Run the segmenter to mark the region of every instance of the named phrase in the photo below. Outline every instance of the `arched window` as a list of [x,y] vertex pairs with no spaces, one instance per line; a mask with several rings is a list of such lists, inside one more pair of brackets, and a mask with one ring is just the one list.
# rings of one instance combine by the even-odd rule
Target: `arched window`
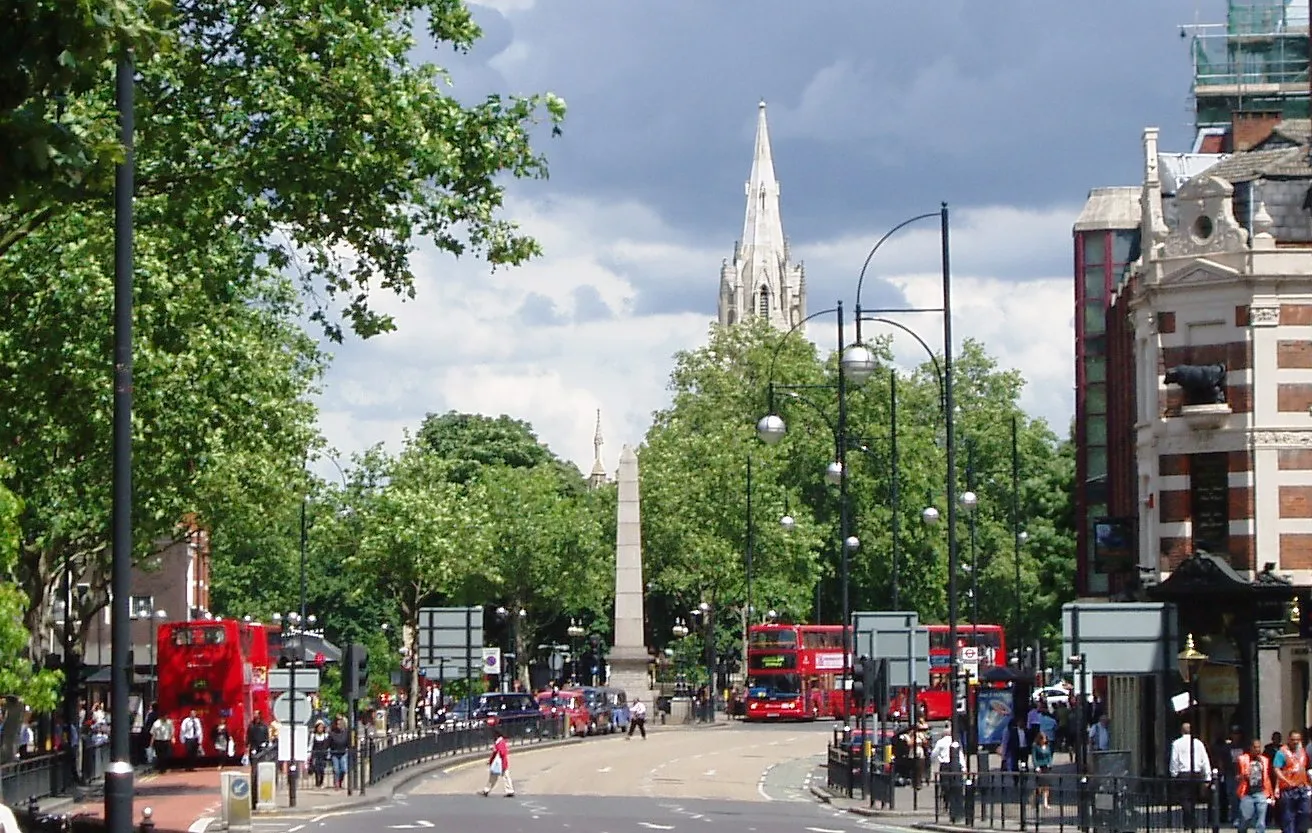
[[758,302],[758,314],[763,317],[768,317],[770,310],[770,297],[768,287],[762,286],[759,293]]

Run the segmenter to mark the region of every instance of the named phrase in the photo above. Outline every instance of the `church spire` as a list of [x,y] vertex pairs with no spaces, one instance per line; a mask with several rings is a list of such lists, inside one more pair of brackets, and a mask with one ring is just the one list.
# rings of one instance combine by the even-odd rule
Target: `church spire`
[[755,143],[750,175],[745,187],[746,207],[742,237],[735,246],[732,260],[721,265],[718,316],[720,325],[732,325],[754,318],[763,318],[776,328],[786,331],[806,316],[805,279],[801,264],[792,263],[782,224],[780,205],[780,186],[776,178],[766,114],[766,103],[762,100],[758,106]]
[[597,408],[596,417],[596,423],[594,435],[594,463],[588,481],[590,488],[596,488],[605,484],[607,477],[606,470],[602,458],[602,450],[603,440],[601,426],[601,411]]
[[784,239],[779,204],[779,184],[776,178],[766,116],[766,104],[763,99],[759,104],[754,153],[749,179],[746,185],[747,202],[742,243],[743,249],[754,248],[762,255],[783,255]]

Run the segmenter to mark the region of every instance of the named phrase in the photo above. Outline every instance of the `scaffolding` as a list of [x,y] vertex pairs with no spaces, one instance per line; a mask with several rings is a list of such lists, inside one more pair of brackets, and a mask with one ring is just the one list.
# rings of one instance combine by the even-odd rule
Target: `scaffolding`
[[1309,0],[1234,0],[1229,4],[1226,24],[1205,24],[1192,26],[1193,88],[1198,128],[1228,123],[1232,113],[1239,110],[1274,110],[1290,117],[1307,117],[1309,93]]

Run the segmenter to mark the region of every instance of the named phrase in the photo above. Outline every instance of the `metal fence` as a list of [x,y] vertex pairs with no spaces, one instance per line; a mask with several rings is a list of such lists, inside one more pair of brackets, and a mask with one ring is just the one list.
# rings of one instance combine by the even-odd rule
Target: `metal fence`
[[566,737],[566,725],[563,716],[529,716],[501,720],[495,727],[481,723],[464,727],[444,728],[434,731],[367,739],[363,747],[360,761],[364,770],[361,783],[372,786],[397,771],[438,758],[485,750],[490,756],[496,729],[503,731],[512,745],[523,746]]
[[942,773],[935,785],[935,822],[946,821],[975,828],[1025,831],[1064,830],[1095,831],[1099,833],[1128,833],[1135,831],[1219,831],[1221,816],[1214,772],[1211,784],[1202,780],[1023,772]]

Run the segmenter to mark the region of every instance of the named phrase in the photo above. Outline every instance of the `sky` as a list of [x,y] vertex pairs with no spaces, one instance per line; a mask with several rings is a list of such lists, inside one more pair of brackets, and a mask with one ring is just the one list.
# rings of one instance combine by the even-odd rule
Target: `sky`
[[[472,6],[485,37],[465,56],[432,49],[420,53],[451,71],[455,96],[471,102],[491,93],[555,92],[570,107],[562,136],[537,141],[550,162],[550,180],[510,183],[506,213],[541,242],[545,255],[524,266],[492,271],[482,261],[440,255],[423,245],[414,257],[418,297],[379,303],[396,316],[397,332],[338,345],[319,400],[321,431],[343,458],[381,442],[396,451],[427,414],[456,410],[524,418],[556,453],[589,471],[596,412],[600,408],[606,469],[614,471],[622,444],[641,444],[655,410],[665,407],[674,353],[703,346],[716,313],[719,268],[741,234],[758,101],[765,100],[785,226],[795,260],[805,263],[810,310],[853,302],[861,261],[883,232],[909,217],[951,204],[954,335],[979,339],[1004,368],[1018,368],[1027,380],[1021,405],[1065,436],[1073,410],[1073,298],[1071,226],[1091,188],[1140,182],[1142,127],[1161,126],[1163,151],[1187,151],[1192,140],[1189,49],[1181,25],[1224,21],[1224,4],[1215,0],[1103,0],[1097,3],[954,0],[486,0]],[[933,222],[910,226],[882,247],[872,263],[861,302],[868,307],[937,306],[939,295],[938,226]],[[942,344],[941,321],[924,315],[906,319],[927,342]],[[925,359],[922,349],[899,336],[894,353],[908,368]],[[831,350],[833,322],[822,320],[809,334]]]

